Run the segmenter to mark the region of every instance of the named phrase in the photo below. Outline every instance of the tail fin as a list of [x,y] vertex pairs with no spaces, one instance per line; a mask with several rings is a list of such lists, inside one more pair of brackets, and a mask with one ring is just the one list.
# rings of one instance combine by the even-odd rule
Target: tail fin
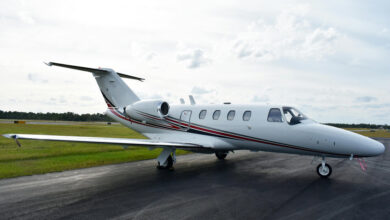
[[91,72],[95,78],[104,98],[106,102],[109,107],[117,107],[122,108],[128,105],[140,100],[136,94],[131,90],[121,78],[128,78],[143,81],[144,79],[120,73],[118,73],[111,69],[105,68],[101,68],[97,69],[85,67],[64,64],[58,63],[50,62],[45,64],[49,66],[57,66],[84,71]]

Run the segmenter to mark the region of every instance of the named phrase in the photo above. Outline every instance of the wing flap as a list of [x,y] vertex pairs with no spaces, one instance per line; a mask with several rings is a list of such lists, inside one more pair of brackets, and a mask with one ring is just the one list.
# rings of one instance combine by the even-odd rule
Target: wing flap
[[4,137],[13,139],[18,140],[22,139],[31,140],[57,141],[71,142],[92,143],[105,144],[128,145],[134,146],[157,147],[172,147],[180,149],[208,149],[200,145],[188,143],[168,142],[159,141],[146,139],[138,139],[116,138],[96,137],[74,136],[45,135],[25,134],[3,134]]

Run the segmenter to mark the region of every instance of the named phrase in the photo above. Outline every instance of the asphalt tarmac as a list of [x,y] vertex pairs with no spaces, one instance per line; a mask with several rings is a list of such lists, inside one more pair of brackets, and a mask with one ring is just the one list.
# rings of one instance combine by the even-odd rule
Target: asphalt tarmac
[[212,155],[193,154],[178,157],[178,162],[173,171],[155,169],[156,161],[152,160],[91,168],[62,172],[0,180],[0,219],[108,219],[277,219],[389,219],[390,213],[390,139],[377,139],[386,145],[386,153],[380,157],[366,158],[367,170],[363,172],[357,160],[328,159],[329,164],[334,168],[330,179],[321,179],[314,170],[320,161],[312,161],[312,157],[262,152],[237,152],[228,156],[226,161],[219,161]]

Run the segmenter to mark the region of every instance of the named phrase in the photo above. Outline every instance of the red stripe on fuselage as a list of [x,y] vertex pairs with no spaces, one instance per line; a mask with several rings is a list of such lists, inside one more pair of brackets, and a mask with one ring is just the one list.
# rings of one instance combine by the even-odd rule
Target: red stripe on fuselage
[[329,154],[341,156],[349,156],[349,155],[334,153],[327,152],[310,149],[305,148],[296,146],[289,145],[281,143],[277,143],[269,141],[256,139],[253,138],[240,136],[236,135],[208,129],[193,125],[174,120],[173,120],[169,118],[166,119],[184,126],[189,126],[189,128],[195,129],[214,134],[221,136],[250,141],[260,143],[272,145],[280,147],[285,147],[293,149],[306,151],[318,153]]

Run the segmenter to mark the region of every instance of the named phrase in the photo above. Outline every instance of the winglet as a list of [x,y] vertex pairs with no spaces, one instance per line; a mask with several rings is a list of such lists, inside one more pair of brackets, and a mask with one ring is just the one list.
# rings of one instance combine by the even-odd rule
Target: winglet
[[47,63],[48,62],[42,62],[48,66],[52,66],[52,63],[51,62]]

